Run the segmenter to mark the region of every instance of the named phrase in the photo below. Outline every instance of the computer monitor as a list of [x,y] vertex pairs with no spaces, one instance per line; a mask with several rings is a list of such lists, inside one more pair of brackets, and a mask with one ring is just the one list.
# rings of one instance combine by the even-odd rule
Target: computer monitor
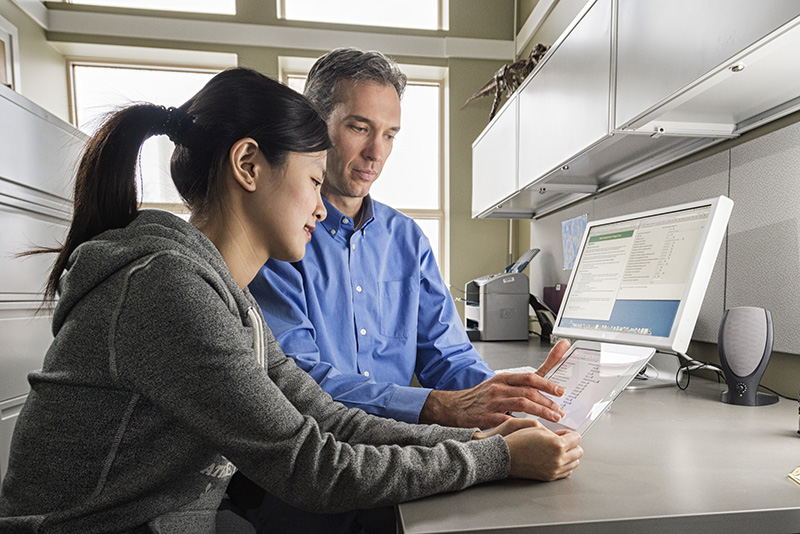
[[580,247],[555,324],[554,335],[561,337],[646,346],[662,351],[684,354],[688,347],[733,206],[731,198],[722,197],[588,223]]

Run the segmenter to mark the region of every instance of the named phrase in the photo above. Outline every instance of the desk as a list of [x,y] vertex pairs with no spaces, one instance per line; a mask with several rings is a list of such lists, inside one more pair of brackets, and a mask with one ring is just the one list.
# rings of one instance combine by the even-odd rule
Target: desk
[[[673,387],[624,391],[583,438],[584,456],[578,469],[568,479],[547,483],[512,479],[473,487],[461,492],[439,495],[398,506],[398,522],[406,533],[459,532],[516,533],[520,532],[585,534],[662,532],[707,533],[800,533],[800,486],[791,481],[786,475],[800,464],[800,437],[797,433],[798,404],[784,399],[772,406],[744,407],[724,404],[718,399],[725,386],[695,377],[685,392]],[[533,341],[514,343],[475,343],[493,369],[541,364],[549,347]]]

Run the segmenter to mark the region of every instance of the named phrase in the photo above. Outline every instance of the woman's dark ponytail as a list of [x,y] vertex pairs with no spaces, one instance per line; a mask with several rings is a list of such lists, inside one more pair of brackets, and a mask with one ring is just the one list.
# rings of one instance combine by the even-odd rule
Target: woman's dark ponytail
[[69,257],[80,244],[107,230],[124,227],[134,219],[138,212],[138,200],[136,182],[136,170],[142,143],[151,136],[165,133],[168,126],[168,109],[150,104],[137,104],[113,113],[96,134],[89,140],[81,158],[75,180],[73,218],[66,240],[61,248],[49,251],[59,252],[45,288],[45,300],[51,300],[55,297],[60,276],[66,268]]
[[65,242],[61,248],[41,249],[29,253],[54,252],[58,255],[46,285],[45,301],[54,300],[61,275],[66,268],[71,255],[78,246],[107,230],[125,227],[136,217],[138,210],[136,170],[141,148],[145,140],[154,135],[167,135],[176,145],[171,161],[171,175],[178,192],[196,217],[207,215],[222,199],[224,192],[224,168],[230,148],[240,139],[253,138],[270,165],[282,166],[290,152],[315,152],[327,150],[331,145],[325,122],[307,99],[291,89],[251,69],[232,68],[218,74],[178,109],[144,103],[132,105],[115,112],[88,142],[79,165],[75,183],[73,219]]

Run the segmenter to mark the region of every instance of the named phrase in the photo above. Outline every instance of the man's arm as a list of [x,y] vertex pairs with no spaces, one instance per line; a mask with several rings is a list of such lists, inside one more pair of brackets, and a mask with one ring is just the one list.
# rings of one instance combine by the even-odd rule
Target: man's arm
[[495,426],[510,418],[509,412],[525,412],[557,421],[564,413],[556,403],[542,395],[540,391],[559,396],[564,391],[542,377],[563,355],[569,345],[567,341],[554,347],[545,363],[537,373],[503,374],[495,376],[468,340],[452,299],[441,277],[430,247],[425,246],[420,257],[420,300],[418,326],[418,354],[417,375],[422,385],[433,388],[420,413],[419,422],[450,426],[487,428]]
[[420,249],[418,254],[420,283],[417,319],[417,359],[415,373],[421,385],[437,390],[461,390],[470,388],[493,377],[495,373],[491,370],[470,342],[450,294],[443,280],[428,241],[424,236],[420,236]]
[[359,408],[369,413],[411,423],[417,423],[420,411],[431,389],[403,386],[386,382],[378,382],[357,372],[349,372],[338,369],[321,357],[314,327],[308,317],[308,307],[302,274],[296,265],[271,259],[261,270],[249,287],[251,292],[261,307],[265,320],[285,353],[295,359],[299,366],[311,375],[317,383],[337,401],[349,407]]

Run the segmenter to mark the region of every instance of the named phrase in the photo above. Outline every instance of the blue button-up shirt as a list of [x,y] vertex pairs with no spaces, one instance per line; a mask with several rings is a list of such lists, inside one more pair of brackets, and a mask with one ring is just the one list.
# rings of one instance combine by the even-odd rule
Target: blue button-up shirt
[[[377,415],[415,423],[431,389],[459,390],[471,387],[494,375],[468,340],[452,299],[442,279],[428,240],[414,220],[366,196],[360,228],[356,229],[353,221],[325,200],[328,217],[318,224],[303,260],[292,264],[270,259],[249,287],[262,309],[265,318],[285,353],[295,359],[335,400]],[[414,373],[423,387],[410,387]]]

